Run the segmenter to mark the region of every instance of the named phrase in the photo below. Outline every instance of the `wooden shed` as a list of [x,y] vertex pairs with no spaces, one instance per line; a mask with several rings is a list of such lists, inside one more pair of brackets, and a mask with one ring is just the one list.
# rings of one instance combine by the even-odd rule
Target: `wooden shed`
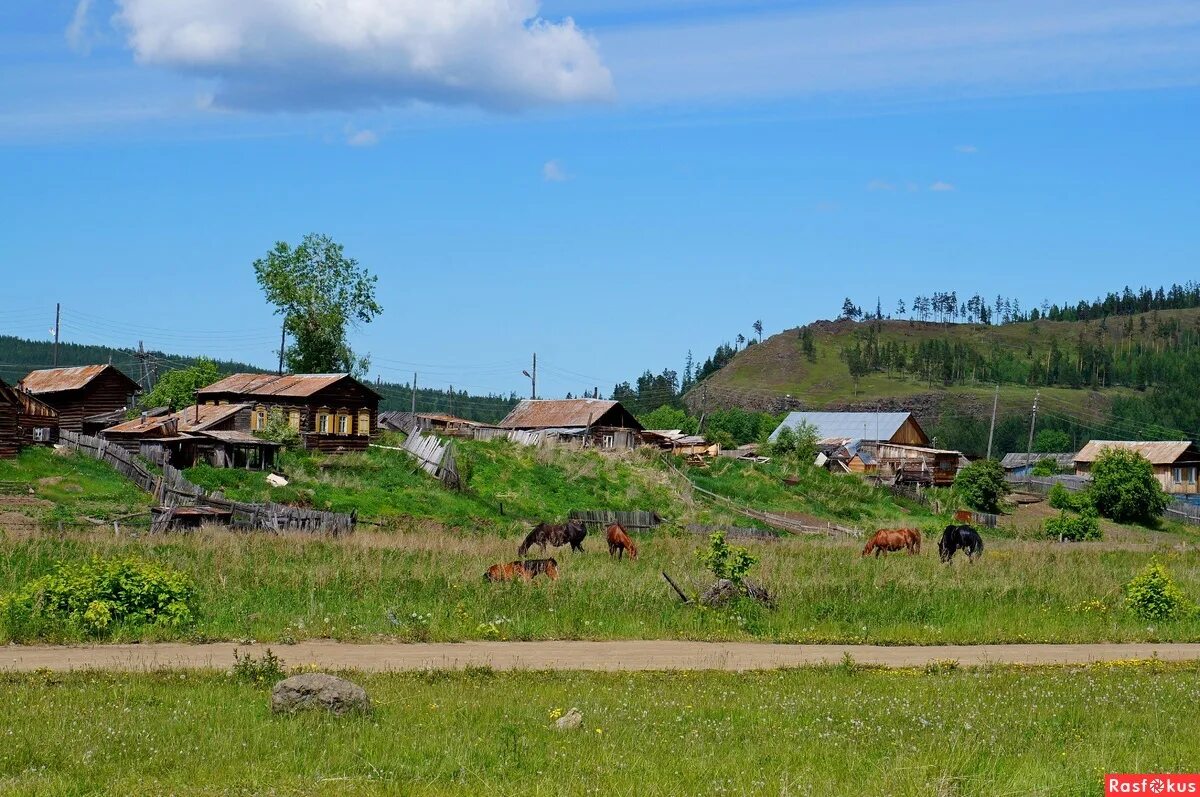
[[367,450],[372,435],[376,434],[380,395],[348,373],[283,375],[242,373],[232,375],[197,391],[197,402],[207,405],[247,404],[251,407],[249,432],[258,431],[266,427],[272,413],[279,412],[299,434],[306,448],[330,452]]
[[133,398],[140,391],[139,385],[111,364],[37,370],[30,373],[17,386],[58,412],[59,429],[75,432],[84,432],[84,419],[95,415],[122,411],[133,405]]
[[21,405],[17,396],[18,392],[0,380],[0,458],[12,458],[17,456],[22,445],[19,421],[21,410]]
[[538,431],[557,434],[561,438],[578,438],[597,448],[612,450],[624,450],[637,447],[643,427],[632,414],[617,401],[585,398],[557,400],[522,400],[498,426],[503,429],[526,431]]
[[836,441],[839,446],[850,440],[869,440],[913,446],[929,446],[931,440],[910,412],[790,412],[771,435],[769,440],[774,441],[785,426],[794,430],[802,424],[808,424],[816,430],[818,441]]
[[1089,475],[1094,462],[1104,451],[1112,449],[1134,451],[1150,462],[1154,475],[1166,493],[1187,496],[1200,494],[1200,449],[1192,441],[1114,441],[1094,440],[1087,443],[1074,459],[1076,475]]

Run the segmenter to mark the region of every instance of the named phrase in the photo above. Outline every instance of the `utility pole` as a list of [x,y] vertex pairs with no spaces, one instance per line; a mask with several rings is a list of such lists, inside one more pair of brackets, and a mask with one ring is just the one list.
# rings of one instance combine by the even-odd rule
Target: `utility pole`
[[702,386],[702,403],[701,401],[702,410],[699,422],[697,428],[697,435],[701,434],[706,414],[707,400],[707,383],[705,382]]
[[58,363],[60,332],[61,307],[60,303],[56,303],[56,317],[54,329],[53,365],[57,367]]
[[143,390],[150,390],[150,378],[148,364],[148,359],[143,346],[143,341],[139,340],[138,350],[135,356],[139,360],[141,368],[141,383]]
[[995,389],[993,407],[990,426],[986,458],[991,460],[993,439],[998,405],[998,397],[999,383],[997,382]]
[[416,409],[417,387],[417,372],[414,372],[414,376],[412,384],[411,407],[411,413],[415,415]]
[[1035,399],[1032,412],[1027,448],[1026,469],[1029,470],[1031,463],[1033,439],[1039,400],[1040,398],[1040,389],[1035,395]]
[[537,357],[536,352],[533,353],[532,366],[532,374],[531,378],[532,386],[531,391],[532,395],[532,399],[536,400],[536,390],[537,368]]
[[454,413],[454,389],[452,383],[449,387],[449,407],[448,414],[453,415]]
[[281,341],[279,351],[279,356],[278,375],[282,376],[284,364],[284,356],[286,341],[286,319],[281,328]]

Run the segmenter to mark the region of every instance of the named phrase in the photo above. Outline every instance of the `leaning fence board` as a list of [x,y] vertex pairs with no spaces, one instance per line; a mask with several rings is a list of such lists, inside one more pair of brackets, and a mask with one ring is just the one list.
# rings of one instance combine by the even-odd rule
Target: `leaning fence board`
[[[154,495],[163,507],[203,506],[230,512],[230,525],[235,528],[255,530],[318,532],[336,535],[353,532],[357,516],[269,503],[260,504],[236,502],[226,499],[219,493],[210,494],[185,478],[181,471],[169,465],[162,466],[162,476],[152,473],[125,449],[106,440],[65,430],[60,433],[60,443],[106,462],[145,491]],[[158,513],[155,530],[164,529],[170,524],[173,511]]]

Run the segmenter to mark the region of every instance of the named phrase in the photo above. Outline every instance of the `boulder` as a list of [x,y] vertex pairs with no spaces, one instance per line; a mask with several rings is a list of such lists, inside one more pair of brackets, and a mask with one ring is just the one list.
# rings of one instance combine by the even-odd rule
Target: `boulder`
[[273,713],[292,713],[303,710],[324,710],[339,716],[354,711],[369,712],[371,707],[369,697],[361,687],[347,680],[324,673],[306,673],[289,677],[276,683],[272,690],[270,704]]
[[268,484],[274,487],[280,487],[287,486],[288,480],[283,476],[275,473],[271,473],[266,476],[266,480]]
[[578,708],[573,707],[565,714],[555,721],[555,728],[561,731],[578,729],[582,724],[582,714]]

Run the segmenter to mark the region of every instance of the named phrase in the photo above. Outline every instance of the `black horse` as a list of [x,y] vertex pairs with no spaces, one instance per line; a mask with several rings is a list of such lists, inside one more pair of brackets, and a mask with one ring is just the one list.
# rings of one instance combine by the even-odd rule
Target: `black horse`
[[938,544],[941,562],[950,562],[957,550],[963,550],[972,563],[976,557],[982,554],[984,546],[981,536],[975,529],[968,525],[951,525],[946,527]]
[[552,525],[543,522],[537,525],[529,534],[518,549],[518,556],[524,557],[531,547],[535,545],[540,545],[544,553],[548,546],[558,547],[569,544],[573,551],[583,552],[582,543],[587,534],[587,529],[583,522],[576,520],[571,520],[565,524]]

